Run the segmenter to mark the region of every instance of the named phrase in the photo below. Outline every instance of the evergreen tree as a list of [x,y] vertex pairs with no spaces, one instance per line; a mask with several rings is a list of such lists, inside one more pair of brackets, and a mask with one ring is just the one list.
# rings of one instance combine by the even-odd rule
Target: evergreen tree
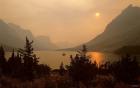
[[14,49],[13,51],[10,58],[8,60],[8,69],[9,67],[8,75],[12,75],[11,76],[16,72],[14,72],[15,68],[15,66],[18,67],[14,64],[16,64],[15,57]]
[[71,56],[71,62],[69,66],[67,67],[69,72],[69,75],[72,79],[74,83],[75,81],[75,83],[77,87],[78,88],[79,88],[79,82],[81,82],[88,88],[90,83],[96,76],[97,71],[97,67],[96,63],[92,63],[89,56],[87,56],[87,49],[85,45],[84,45],[82,50],[77,52],[79,52],[79,54],[75,54],[77,55],[73,58],[73,56]]
[[119,61],[114,63],[110,66],[112,72],[114,76],[118,81],[122,81],[126,83],[129,83],[136,80],[140,73],[140,69],[139,64],[135,57],[131,57],[128,55],[124,56],[126,57],[121,57],[123,58]]
[[24,68],[23,67],[24,71],[24,78],[27,79],[32,80],[34,78],[35,72],[35,66],[39,65],[38,64],[38,59],[34,53],[33,52],[33,46],[32,48],[33,41],[30,42],[28,38],[26,36],[26,44],[24,48],[25,49],[19,49],[19,53],[20,53],[23,60]]
[[62,62],[59,69],[59,73],[62,77],[65,73],[65,69],[63,63],[64,62]]
[[36,69],[38,71],[36,71],[37,73],[37,77],[43,77],[49,75],[50,75],[51,68],[47,65],[41,64],[39,64]]
[[9,57],[8,64],[8,69],[9,67],[8,74],[11,75],[13,77],[20,77],[22,75],[21,72],[22,66],[21,59],[19,55],[19,54],[18,52],[16,56],[14,50],[13,51],[10,58]]
[[7,68],[6,70],[6,65],[7,61],[6,61],[4,48],[1,46],[0,49],[0,73],[3,74],[4,73],[5,75]]

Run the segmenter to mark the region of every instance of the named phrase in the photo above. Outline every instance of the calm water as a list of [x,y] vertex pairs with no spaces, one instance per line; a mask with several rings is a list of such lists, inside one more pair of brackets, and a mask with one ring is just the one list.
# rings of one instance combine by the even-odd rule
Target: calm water
[[[52,68],[58,68],[60,65],[62,61],[65,65],[69,64],[70,60],[70,55],[71,55],[75,56],[76,52],[68,51],[37,51],[35,52],[40,59],[39,60],[41,64],[47,64]],[[98,62],[97,63],[97,64],[101,64],[107,61],[114,61],[120,59],[120,56],[115,54],[108,53],[94,52],[90,52],[88,53],[91,57],[91,60],[94,61]],[[7,59],[10,55],[11,57],[11,52],[7,52],[6,55]],[[64,53],[67,55],[63,56],[63,54]]]

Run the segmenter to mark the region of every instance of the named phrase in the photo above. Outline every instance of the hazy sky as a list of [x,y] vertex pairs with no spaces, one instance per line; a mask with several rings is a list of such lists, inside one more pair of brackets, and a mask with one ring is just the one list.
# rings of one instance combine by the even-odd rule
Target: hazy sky
[[[132,4],[140,6],[140,0],[0,0],[0,19],[2,19],[8,22],[12,22],[32,31],[35,36],[40,35],[42,35],[49,36],[53,42],[68,42],[74,44],[79,44],[88,41],[92,39],[100,33],[104,31],[105,26],[116,16],[125,8],[130,4]],[[99,16],[96,16],[97,12]]]

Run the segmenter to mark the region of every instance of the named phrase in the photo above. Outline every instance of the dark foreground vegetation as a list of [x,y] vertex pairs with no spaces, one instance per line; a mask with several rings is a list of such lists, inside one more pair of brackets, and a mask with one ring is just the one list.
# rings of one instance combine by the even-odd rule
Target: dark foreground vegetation
[[13,49],[12,56],[8,59],[5,58],[5,52],[2,46],[0,48],[0,88],[140,88],[140,67],[136,57],[133,57],[128,55],[124,56],[119,60],[116,62],[112,62],[114,63],[107,62],[99,66],[97,65],[96,61],[92,62],[91,63],[90,56],[87,56],[87,49],[85,45],[84,45],[82,50],[78,51],[79,53],[74,56],[70,55],[71,62],[70,60],[70,65],[64,66],[61,62],[60,68],[55,70],[51,69],[48,65],[40,64],[38,59],[39,59],[33,52],[32,42],[30,42],[27,37],[26,39],[26,44],[24,48],[25,49],[18,49],[15,53]]

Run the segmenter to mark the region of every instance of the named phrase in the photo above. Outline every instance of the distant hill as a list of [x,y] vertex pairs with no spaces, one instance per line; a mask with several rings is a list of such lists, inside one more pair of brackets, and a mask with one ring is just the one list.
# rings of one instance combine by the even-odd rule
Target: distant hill
[[58,50],[61,50],[72,47],[73,44],[69,42],[64,41],[66,42],[57,42],[56,44],[58,48]]
[[[122,13],[113,20],[112,21],[112,22],[108,24],[104,32],[99,35],[98,36],[87,43],[86,44],[89,49],[93,51],[104,51],[111,52],[116,51],[116,50],[126,46],[139,46],[140,44],[140,7],[135,7],[131,5],[127,7],[127,8],[122,11]],[[78,47],[77,47],[75,48],[80,48]]]
[[52,43],[49,37],[45,36],[39,36],[35,38],[35,45],[36,49],[43,50],[54,50],[58,48],[55,44]]
[[121,48],[120,48],[115,51],[115,53],[120,54],[140,54],[140,46],[125,46]]
[[35,41],[34,42],[34,46],[36,50],[44,50],[53,49],[57,47],[49,40],[48,41],[49,37],[45,36],[44,38],[36,37],[32,34],[32,32],[26,29],[24,29],[19,26],[12,23],[7,23],[2,20],[0,20],[0,45],[1,45],[5,46],[6,50],[10,50],[12,48],[23,48],[25,44],[25,40],[26,36],[31,40]]

